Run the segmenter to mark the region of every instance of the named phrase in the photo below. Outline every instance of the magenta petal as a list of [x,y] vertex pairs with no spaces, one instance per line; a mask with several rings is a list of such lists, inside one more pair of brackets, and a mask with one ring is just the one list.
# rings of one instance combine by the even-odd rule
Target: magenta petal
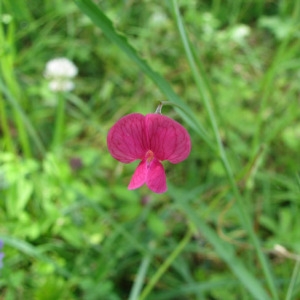
[[129,184],[128,189],[131,190],[138,188],[143,185],[146,181],[147,168],[145,160],[142,160],[137,167],[133,175]]
[[150,149],[155,153],[155,157],[159,160],[168,160],[172,163],[178,163],[183,160],[187,158],[190,152],[191,148],[191,142],[190,137],[186,129],[180,124],[174,120],[166,116],[158,114],[147,114],[146,117],[146,129],[148,134],[148,138]]
[[133,113],[125,116],[120,119],[109,131],[107,138],[107,143],[108,149],[112,156],[116,159],[124,163],[129,163],[137,159],[143,159],[145,154],[147,150],[147,136],[145,128],[145,116],[137,113]]
[[147,174],[146,183],[149,189],[156,193],[164,193],[167,189],[166,181],[166,177],[163,165],[156,159],[154,159],[150,164]]

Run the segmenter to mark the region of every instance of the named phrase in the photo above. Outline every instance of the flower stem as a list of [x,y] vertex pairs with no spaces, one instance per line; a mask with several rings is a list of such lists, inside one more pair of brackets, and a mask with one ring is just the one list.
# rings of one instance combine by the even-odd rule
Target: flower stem
[[54,133],[52,141],[52,149],[56,148],[57,146],[61,144],[63,138],[64,130],[64,120],[65,120],[64,116],[65,112],[66,100],[63,93],[58,93],[58,100],[56,113],[56,117],[55,124]]
[[173,102],[169,101],[161,101],[155,112],[156,113],[157,113],[161,114],[161,110],[164,105],[169,105],[177,107],[186,112],[186,110],[181,106]]
[[159,114],[163,114],[161,112],[163,104],[162,105],[162,101],[158,106],[155,112],[155,113]]

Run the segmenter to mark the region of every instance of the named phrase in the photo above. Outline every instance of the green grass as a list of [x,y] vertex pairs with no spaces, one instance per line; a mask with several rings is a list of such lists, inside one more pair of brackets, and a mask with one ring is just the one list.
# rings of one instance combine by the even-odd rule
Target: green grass
[[[10,1],[4,0],[0,5],[0,237],[3,241],[5,255],[0,273],[0,299],[156,299],[295,299],[299,298],[300,207],[299,160],[300,135],[299,118],[299,57],[300,43],[298,39],[300,7],[298,1],[175,1],[98,1],[84,0],[44,2],[38,5],[33,1],[11,5]],[[126,190],[137,163],[124,165],[114,160],[107,151],[106,136],[109,129],[120,117],[132,112],[153,113],[160,102],[166,103],[161,112],[177,120],[188,129],[192,140],[192,150],[188,159],[177,165],[165,163],[169,190],[164,194],[157,196],[144,187],[134,191]],[[49,90],[47,79],[43,77],[46,61],[61,56],[70,58],[79,68],[74,91],[58,94]],[[287,249],[281,253],[273,249],[278,244]]]

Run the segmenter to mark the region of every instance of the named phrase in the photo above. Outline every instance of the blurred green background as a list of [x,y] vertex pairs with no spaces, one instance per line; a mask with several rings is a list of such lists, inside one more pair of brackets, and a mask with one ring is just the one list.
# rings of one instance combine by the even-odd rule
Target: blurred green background
[[[300,299],[299,271],[300,263],[300,179],[299,175],[300,119],[299,101],[300,91],[300,1],[226,0],[136,1],[46,0],[42,1],[0,0],[0,238],[4,243],[3,266],[0,270],[0,299],[85,299],[89,300],[148,299],[223,299]],[[125,165],[113,159],[107,151],[106,138],[109,128],[122,116],[134,112],[153,113],[161,100],[176,104],[164,106],[162,112],[185,126],[191,135],[193,149],[188,159],[177,165],[165,163],[169,191],[160,195],[154,194],[144,186],[138,190],[128,191],[127,186],[138,162]],[[75,88],[67,92],[57,92],[49,88],[50,79],[45,77],[46,62],[56,57],[66,57],[78,67],[78,74],[73,80]]]

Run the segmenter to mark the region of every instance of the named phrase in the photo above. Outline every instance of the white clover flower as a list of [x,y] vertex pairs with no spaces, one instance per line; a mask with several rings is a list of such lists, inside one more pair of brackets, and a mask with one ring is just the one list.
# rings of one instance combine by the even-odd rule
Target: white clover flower
[[243,40],[248,36],[250,35],[250,31],[251,31],[250,27],[244,24],[239,24],[232,28],[230,36],[231,36],[231,39],[237,42],[239,42]]
[[75,85],[71,80],[62,79],[58,80],[59,79],[54,79],[49,82],[49,88],[50,90],[55,92],[64,91],[70,91],[74,89]]
[[9,14],[2,14],[1,18],[0,16],[2,22],[5,24],[9,24],[13,19],[13,17]]
[[45,75],[48,78],[61,78],[59,77],[68,78],[72,78],[76,76],[78,72],[77,68],[73,62],[66,58],[56,58],[47,62],[46,66]]
[[77,67],[76,66],[73,62],[66,58],[61,57],[63,58],[56,58],[51,60],[47,62],[45,70],[44,75],[47,79],[50,79],[49,86],[50,90],[55,91],[71,91],[75,86],[71,79],[75,77],[77,75],[78,71]]
[[166,25],[168,21],[167,15],[164,12],[160,11],[156,11],[151,15],[150,20],[151,25],[153,25],[155,27],[161,27]]

